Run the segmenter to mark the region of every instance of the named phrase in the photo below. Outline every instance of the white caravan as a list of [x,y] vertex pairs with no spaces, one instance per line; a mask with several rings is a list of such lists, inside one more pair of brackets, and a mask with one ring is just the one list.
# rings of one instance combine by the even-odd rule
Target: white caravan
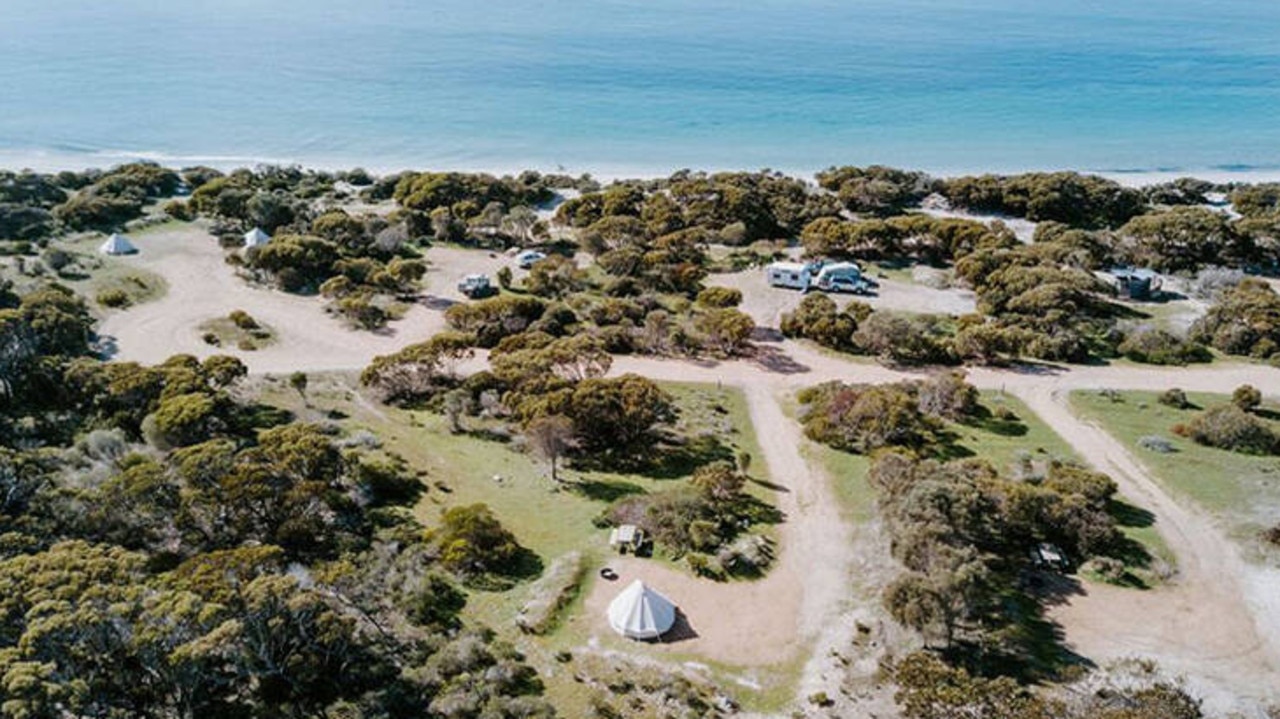
[[768,282],[771,286],[805,290],[809,288],[812,275],[812,266],[806,263],[794,262],[773,262],[765,268]]

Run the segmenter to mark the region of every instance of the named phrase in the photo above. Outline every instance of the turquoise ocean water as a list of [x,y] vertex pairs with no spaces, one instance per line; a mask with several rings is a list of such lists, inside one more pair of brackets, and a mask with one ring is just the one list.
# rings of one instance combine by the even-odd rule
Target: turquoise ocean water
[[1068,167],[1093,170],[1280,169],[1280,3],[1275,0],[862,0],[691,0],[522,2],[511,0],[0,0],[0,165],[101,166],[139,154],[173,163],[281,161],[327,166],[569,169],[604,174],[665,172],[678,167],[811,170],[835,163],[886,163],[944,172]]

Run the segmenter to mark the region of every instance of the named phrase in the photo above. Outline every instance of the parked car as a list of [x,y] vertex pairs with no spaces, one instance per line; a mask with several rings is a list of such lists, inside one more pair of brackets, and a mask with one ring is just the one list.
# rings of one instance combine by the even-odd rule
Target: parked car
[[533,265],[547,257],[545,253],[534,250],[525,250],[518,254],[515,259],[518,267],[522,269],[530,269]]
[[462,294],[472,299],[478,299],[497,294],[498,290],[492,284],[487,276],[479,274],[466,275],[463,280],[457,284],[457,290]]
[[866,280],[862,278],[856,278],[841,276],[836,276],[827,279],[824,284],[819,285],[818,289],[829,292],[859,294],[865,294],[869,292],[870,287]]

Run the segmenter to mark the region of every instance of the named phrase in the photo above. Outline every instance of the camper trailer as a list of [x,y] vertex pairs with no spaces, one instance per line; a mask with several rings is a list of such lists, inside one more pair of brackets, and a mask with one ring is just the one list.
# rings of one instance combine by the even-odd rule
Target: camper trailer
[[812,269],[810,265],[798,262],[773,262],[765,268],[768,282],[771,286],[805,290],[809,288],[812,275]]
[[813,287],[823,291],[834,292],[865,293],[868,288],[868,284],[862,275],[861,269],[857,264],[850,262],[837,262],[822,265],[813,279]]

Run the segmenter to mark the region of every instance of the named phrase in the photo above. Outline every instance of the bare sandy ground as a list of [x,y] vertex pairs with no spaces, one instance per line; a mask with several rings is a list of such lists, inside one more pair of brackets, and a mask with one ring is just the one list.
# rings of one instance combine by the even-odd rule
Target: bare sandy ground
[[[975,312],[975,297],[971,291],[959,289],[939,289],[888,279],[878,279],[879,286],[872,295],[862,296],[836,294],[830,295],[842,307],[854,300],[865,302],[877,309],[917,313],[933,313],[959,315]],[[741,272],[711,275],[706,284],[737,288],[743,293],[744,299],[740,309],[750,315],[759,326],[775,328],[779,326],[782,314],[794,310],[805,296],[800,291],[769,286],[763,269],[750,269]]]
[[998,221],[1003,223],[1014,233],[1018,240],[1024,243],[1031,243],[1037,226],[1036,222],[1022,218],[985,214],[972,213],[956,210],[933,208],[924,208],[920,210],[925,214],[939,218],[947,218],[968,219],[988,224]]
[[[1280,370],[1257,365],[1225,364],[1199,368],[1072,367],[1020,371],[975,369],[969,379],[982,388],[1003,389],[1023,399],[1089,461],[1115,478],[1123,492],[1151,511],[1178,563],[1179,575],[1165,586],[1144,593],[1090,584],[1052,611],[1073,650],[1098,662],[1138,654],[1185,673],[1214,706],[1230,706],[1231,697],[1274,697],[1280,686],[1280,581],[1276,573],[1248,564],[1211,518],[1169,496],[1139,461],[1107,434],[1076,419],[1064,402],[1069,390],[1091,388],[1224,391],[1248,382],[1272,395],[1280,394]],[[767,578],[753,583],[705,583],[645,562],[619,564],[625,576],[643,576],[684,606],[697,637],[674,647],[735,664],[755,665],[784,660],[804,646],[848,646],[850,625],[859,608],[850,601],[851,568],[856,562],[848,524],[838,516],[824,473],[804,462],[798,426],[783,413],[777,400],[800,387],[829,379],[868,382],[892,381],[917,374],[851,362],[790,341],[765,345],[769,360],[701,363],[618,357],[613,372],[633,371],[661,380],[718,382],[744,388],[771,475],[792,491],[778,495],[788,520],[782,527],[779,560]],[[434,248],[427,255],[433,263],[426,299],[385,335],[353,332],[322,312],[322,301],[247,286],[224,262],[215,241],[195,226],[139,233],[141,254],[129,260],[166,278],[171,291],[162,299],[107,316],[101,333],[116,343],[118,358],[155,362],[182,351],[202,356],[226,350],[204,346],[195,327],[202,321],[242,308],[277,331],[280,341],[264,350],[239,354],[255,373],[363,368],[371,358],[425,338],[443,327],[442,308],[457,298],[450,288],[467,272],[493,273],[509,259],[469,250]],[[762,325],[776,325],[777,316],[801,295],[765,287],[761,272],[720,276],[712,281],[743,288],[746,308]],[[953,295],[906,284],[901,291],[916,311],[942,311]],[[814,653],[801,686],[829,687],[832,664]],[[602,595],[588,598],[592,612],[608,602],[610,586],[600,582]]]

